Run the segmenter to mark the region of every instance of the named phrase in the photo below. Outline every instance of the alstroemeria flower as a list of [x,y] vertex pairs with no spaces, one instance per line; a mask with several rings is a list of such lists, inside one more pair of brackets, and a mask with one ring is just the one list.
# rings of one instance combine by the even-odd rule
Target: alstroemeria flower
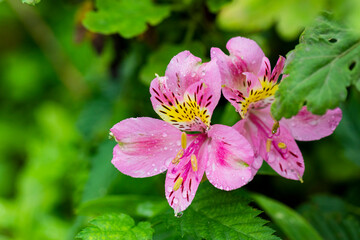
[[[280,56],[272,72],[269,60],[267,59],[259,46],[252,40],[240,37],[236,37],[229,40],[226,46],[230,54],[229,56],[225,55],[220,49],[214,47],[211,51],[211,58],[216,60],[221,72],[223,90],[223,94],[231,103],[243,118],[233,127],[249,140],[253,147],[254,151],[254,161],[252,165],[253,176],[261,166],[264,159],[277,173],[286,178],[302,181],[302,177],[304,172],[304,160],[295,140],[306,141],[317,140],[331,134],[336,128],[342,117],[342,113],[340,109],[328,110],[325,115],[321,116],[315,115],[309,112],[304,106],[299,113],[290,119],[281,119],[279,122],[273,119],[270,112],[270,106],[274,99],[274,95],[278,88],[278,79],[282,72],[286,59]],[[286,80],[284,75],[282,81]]]
[[199,184],[205,172],[208,179],[216,188],[227,190],[233,190],[246,184],[251,178],[251,166],[253,159],[253,151],[249,142],[237,131],[229,126],[217,125],[210,126],[211,115],[220,98],[221,90],[220,73],[214,60],[208,63],[201,64],[201,60],[187,51],[180,53],[172,59],[168,66],[164,77],[156,77],[150,85],[151,101],[154,109],[164,121],[146,117],[126,119],[118,123],[111,128],[111,133],[118,143],[114,148],[112,162],[117,169],[123,173],[135,177],[148,177],[167,171],[165,186],[165,194],[170,205],[177,213],[186,209],[190,204],[194,197]]

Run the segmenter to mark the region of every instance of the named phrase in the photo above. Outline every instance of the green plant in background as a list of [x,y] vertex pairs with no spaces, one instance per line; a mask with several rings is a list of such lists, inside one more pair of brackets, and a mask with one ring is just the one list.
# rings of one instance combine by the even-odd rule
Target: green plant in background
[[[359,1],[353,0],[282,1],[276,2],[259,0],[233,1],[194,0],[128,1],[33,1],[5,0],[0,2],[0,23],[2,36],[0,40],[0,175],[0,239],[75,239],[122,239],[204,239],[358,239],[360,235],[359,188],[359,141],[360,127],[358,119],[359,107]],[[262,47],[273,66],[279,54],[287,57],[285,72],[289,77],[279,86],[272,112],[275,118],[294,116],[304,103],[315,113],[323,113],[329,108],[340,106],[343,112],[343,119],[334,135],[318,142],[299,144],[303,154],[306,168],[303,184],[276,177],[275,172],[263,165],[254,180],[241,189],[229,192],[217,190],[207,182],[201,183],[193,202],[180,218],[175,218],[164,197],[164,175],[142,179],[136,179],[120,174],[111,164],[113,142],[107,139],[108,129],[122,119],[139,116],[157,117],[149,100],[149,85],[156,73],[163,76],[170,59],[179,52],[187,49],[207,62],[210,57],[210,48],[215,46],[225,51],[225,43],[234,36],[242,36],[253,39]],[[241,119],[223,97],[214,112],[212,122],[231,126]],[[296,40],[305,28],[298,45]]]

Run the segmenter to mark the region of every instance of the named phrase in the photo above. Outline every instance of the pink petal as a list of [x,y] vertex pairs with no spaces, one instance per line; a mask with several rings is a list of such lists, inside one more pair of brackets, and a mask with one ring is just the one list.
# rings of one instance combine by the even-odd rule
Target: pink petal
[[279,56],[279,58],[272,72],[270,79],[270,81],[275,81],[275,83],[278,79],[283,70],[285,63],[285,58],[281,56]]
[[170,91],[178,95],[182,96],[188,87],[194,83],[200,80],[201,77],[198,70],[201,65],[201,59],[193,55],[188,51],[183,51],[173,57],[167,67],[165,74],[167,78],[167,85]]
[[[206,135],[204,133],[199,137],[194,139],[187,149],[191,148],[192,149],[197,160],[197,169],[195,172],[192,166],[191,158],[191,154],[184,153],[184,157],[180,161],[178,164],[170,164],[166,177],[165,186],[165,194],[170,206],[175,210],[175,214],[185,210],[191,203],[194,197],[198,187],[202,179],[207,161],[207,154],[206,150],[203,146],[203,144],[206,139]],[[180,178],[184,179],[178,187],[178,189],[173,189],[179,179]]]
[[337,108],[333,110],[328,110],[323,116],[313,114],[307,110],[306,106],[304,106],[297,115],[289,119],[282,119],[281,122],[287,125],[293,137],[297,140],[304,141],[308,141],[317,140],[330,135],[334,131],[341,120],[342,117],[342,113],[341,109]]
[[251,146],[247,140],[238,132],[234,129],[230,127],[222,125],[213,125],[208,133],[208,137],[212,139],[207,147],[208,155],[208,164],[206,170],[206,174],[209,181],[217,188],[227,190],[227,191],[239,188],[249,182],[252,178],[251,168],[250,166],[253,161],[253,151]]
[[120,172],[133,177],[147,177],[155,175],[165,171],[167,168],[170,162],[181,148],[180,144],[181,132],[165,122],[157,119],[142,117],[140,118],[131,118],[123,120],[112,127],[110,131],[115,137],[118,144],[114,147],[112,163]]
[[189,86],[181,96],[177,95],[168,88],[168,82],[166,77],[159,77],[153,80],[150,87],[151,99],[154,109],[164,121],[168,122],[179,129],[187,131],[204,131],[209,127],[212,113],[220,98],[221,90],[220,74],[215,61],[210,61],[212,62],[202,64],[197,70],[193,78],[201,77],[200,79]]
[[[274,122],[270,114],[270,106],[268,108],[256,111],[256,117],[253,115],[250,116],[252,123],[257,127],[260,138],[259,150],[260,154],[267,163],[278,173],[282,176],[289,179],[300,180],[303,175],[304,171],[304,161],[301,153],[293,137],[285,125],[280,122],[280,126],[276,133],[274,134],[271,133]],[[271,138],[270,149],[267,149],[267,140]]]
[[245,38],[241,37],[235,37],[231,39],[230,39],[227,44],[226,46],[230,53],[230,55],[235,56],[240,62],[240,59],[244,62],[246,63],[246,71],[243,72],[252,72],[256,74],[259,72],[263,57],[265,56],[263,52],[256,42],[250,39]]
[[251,145],[253,149],[254,153],[254,159],[252,164],[251,165],[252,178],[254,177],[262,165],[263,161],[263,157],[260,154],[260,147],[262,143],[263,134],[261,132],[250,120],[246,119],[243,119],[238,122],[231,128],[233,128],[238,131],[241,135],[245,137]]

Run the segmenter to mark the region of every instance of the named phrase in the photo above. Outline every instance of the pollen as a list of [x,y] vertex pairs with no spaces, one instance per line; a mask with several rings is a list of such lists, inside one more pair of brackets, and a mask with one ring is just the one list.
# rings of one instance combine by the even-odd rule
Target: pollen
[[272,139],[267,139],[266,144],[266,152],[270,152],[272,141]]
[[182,132],[181,137],[181,145],[183,149],[186,149],[187,143],[187,137],[185,132]]
[[194,153],[193,155],[192,153],[191,158],[191,165],[194,172],[196,172],[198,169],[197,159]]
[[281,142],[280,143],[279,141],[278,146],[280,149],[285,149],[287,147],[285,143]]
[[172,161],[173,164],[177,164],[181,161],[180,160],[184,153],[183,149],[181,149],[177,154],[173,160]]
[[173,188],[173,191],[177,191],[180,187],[183,181],[183,178],[181,177],[179,177],[176,181]]

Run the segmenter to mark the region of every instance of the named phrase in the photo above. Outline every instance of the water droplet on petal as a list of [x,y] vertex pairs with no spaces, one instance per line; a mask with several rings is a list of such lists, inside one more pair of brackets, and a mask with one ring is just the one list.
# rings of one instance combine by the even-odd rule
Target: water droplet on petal
[[195,77],[196,75],[196,73],[194,71],[191,75],[191,77]]
[[177,198],[174,198],[174,204],[177,204],[179,201]]
[[162,137],[166,138],[164,137],[167,137],[167,135],[168,134],[164,133],[163,132]]
[[312,126],[316,126],[318,124],[318,120],[313,120],[308,123]]
[[167,150],[169,148],[165,147],[164,146],[164,150]]
[[170,193],[171,192],[173,188],[170,186],[168,188],[167,186],[167,191]]
[[152,174],[149,172],[147,172],[147,175],[150,176]]
[[187,192],[185,191],[182,193],[182,197],[185,198],[187,197]]

